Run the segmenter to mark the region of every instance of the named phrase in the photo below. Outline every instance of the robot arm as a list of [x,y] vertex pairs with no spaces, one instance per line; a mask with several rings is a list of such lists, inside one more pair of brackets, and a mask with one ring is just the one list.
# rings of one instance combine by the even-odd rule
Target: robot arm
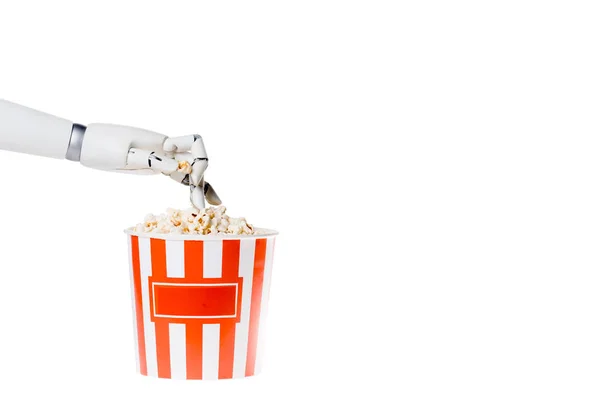
[[[79,124],[0,99],[0,149],[35,155],[81,162],[82,165],[92,168],[111,171],[135,171],[145,173],[155,173],[162,172],[169,175],[177,169],[177,161],[171,158],[157,156],[153,165],[149,158],[151,154],[163,154],[163,145],[167,138],[165,135],[137,128],[107,124],[91,124],[87,127]],[[130,149],[139,149],[130,155]],[[145,155],[145,160],[140,158]]]
[[48,157],[62,159],[66,157],[69,148],[74,124],[70,121],[56,117],[0,99],[0,149]]
[[[211,204],[220,204],[220,200],[210,185],[204,182],[204,172],[208,164],[208,160],[202,139],[198,134],[173,138],[154,132],[137,128],[108,124],[92,124],[85,126],[0,99],[0,149],[41,156],[76,161],[87,167],[108,171],[126,172],[142,174],[161,173],[168,175],[179,182],[190,186],[194,204],[204,205],[204,195]],[[190,171],[183,173],[179,167],[181,161],[187,161],[190,166]]]

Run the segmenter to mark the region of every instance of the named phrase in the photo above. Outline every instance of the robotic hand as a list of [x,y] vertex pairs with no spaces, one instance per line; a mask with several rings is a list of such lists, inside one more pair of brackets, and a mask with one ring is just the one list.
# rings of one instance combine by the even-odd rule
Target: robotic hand
[[161,134],[137,128],[108,124],[91,124],[87,127],[0,99],[0,149],[79,162],[84,166],[101,170],[142,174],[162,173],[183,184],[190,186],[190,199],[196,208],[204,208],[204,198],[212,205],[222,204],[219,197],[209,183],[204,181],[204,173],[208,165],[208,160],[202,139],[199,134],[170,138]]

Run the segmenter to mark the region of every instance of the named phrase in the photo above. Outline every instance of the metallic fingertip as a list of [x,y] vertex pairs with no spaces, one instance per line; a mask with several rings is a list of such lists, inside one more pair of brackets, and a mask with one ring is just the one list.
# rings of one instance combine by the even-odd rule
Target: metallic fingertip
[[210,205],[220,205],[223,203],[222,202],[218,195],[212,186],[207,182],[205,182],[204,187],[204,191],[206,199]]

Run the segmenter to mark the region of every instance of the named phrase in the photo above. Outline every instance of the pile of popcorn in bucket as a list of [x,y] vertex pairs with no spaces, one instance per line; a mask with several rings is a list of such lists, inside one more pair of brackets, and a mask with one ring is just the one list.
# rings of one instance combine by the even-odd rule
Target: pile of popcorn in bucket
[[226,214],[226,207],[222,206],[210,207],[199,210],[195,208],[190,208],[186,210],[181,210],[169,208],[166,213],[158,215],[148,214],[145,218],[143,223],[137,224],[134,230],[139,233],[186,234],[198,234],[203,235],[218,234],[251,235],[255,233],[254,227],[246,222],[246,218],[233,218]]

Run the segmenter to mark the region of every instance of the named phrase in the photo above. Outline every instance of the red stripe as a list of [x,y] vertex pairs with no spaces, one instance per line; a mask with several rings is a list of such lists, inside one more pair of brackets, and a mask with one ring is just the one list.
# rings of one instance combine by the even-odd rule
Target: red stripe
[[248,342],[248,347],[245,376],[252,376],[255,372],[257,344],[258,344],[258,334],[260,318],[261,302],[266,252],[267,239],[256,239],[255,254],[252,290],[252,296],[250,312],[249,337]]
[[141,275],[139,253],[139,244],[137,236],[131,236],[131,246],[132,258],[133,278],[134,292],[135,310],[134,308],[136,322],[138,346],[140,373],[147,376],[147,367],[146,352],[144,330],[141,282]]
[[[158,377],[163,378],[171,378],[170,346],[169,329],[169,322],[158,319],[154,322],[155,326],[156,346],[157,361]],[[166,256],[166,241],[161,239],[153,239],[151,241],[152,279],[163,279],[167,277]],[[150,283],[150,290],[153,290]]]
[[[200,321],[191,321],[186,324],[186,361],[187,379],[202,379],[202,345],[203,323]],[[189,280],[202,279],[203,275],[203,267],[204,249],[202,241],[184,241],[185,273],[185,279]]]
[[[236,325],[236,320],[220,323],[220,344],[219,367],[219,379],[229,379],[233,377],[235,343]],[[224,240],[223,245],[222,272],[222,278],[234,281],[238,279],[239,275],[240,240]],[[237,310],[238,314],[242,310]],[[241,296],[240,292],[237,296]]]
[[217,319],[221,319],[225,316],[236,317],[237,298],[238,289],[236,283],[225,284],[219,283],[218,286],[210,286],[209,282],[202,286],[196,286],[192,283],[188,283],[184,286],[173,286],[178,285],[182,282],[181,278],[175,278],[170,282],[177,282],[173,285],[168,282],[153,282],[154,299],[153,310],[156,318],[166,319],[170,317],[175,318],[173,322],[180,323],[186,321],[185,317],[212,317]]

